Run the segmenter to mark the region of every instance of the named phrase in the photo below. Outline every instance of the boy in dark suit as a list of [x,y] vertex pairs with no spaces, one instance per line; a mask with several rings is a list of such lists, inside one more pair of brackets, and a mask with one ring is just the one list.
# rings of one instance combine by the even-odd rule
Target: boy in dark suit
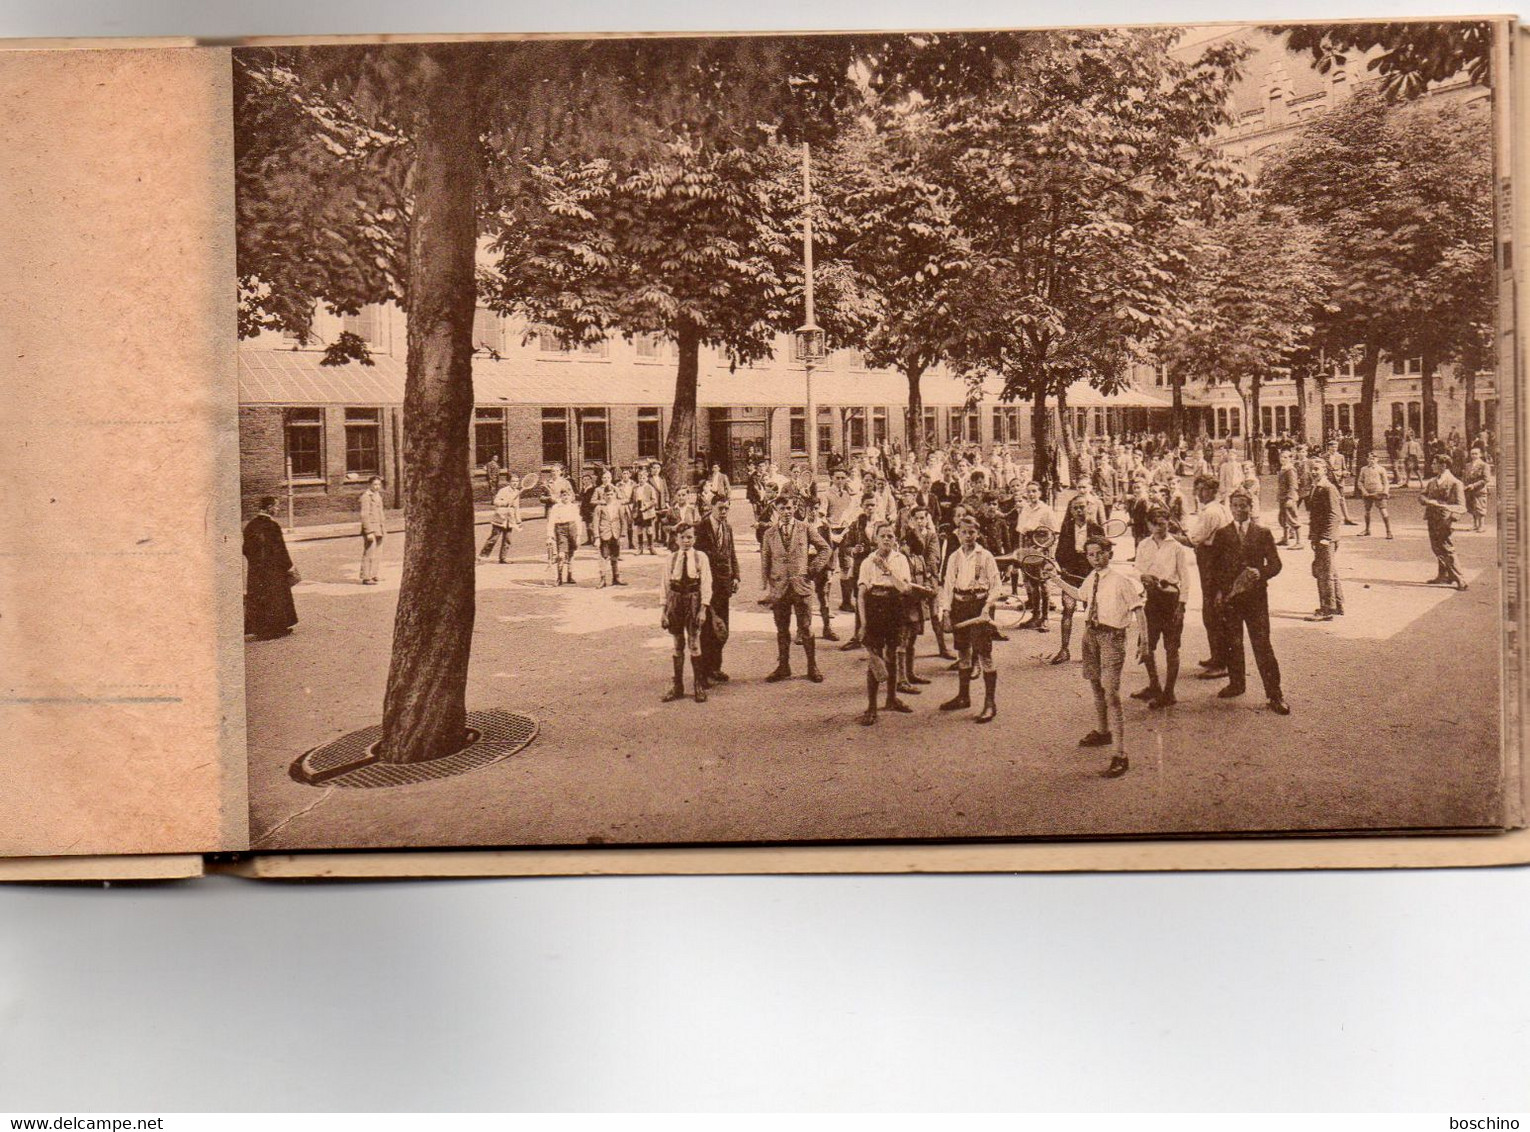
[[738,591],[740,571],[733,534],[728,519],[731,501],[727,494],[717,494],[712,497],[709,516],[696,530],[696,549],[707,556],[711,568],[712,582],[710,607],[711,616],[702,633],[701,646],[702,666],[706,679],[712,683],[727,683],[730,677],[722,669],[722,646],[713,630],[714,625],[726,626],[729,621],[731,596]]
[[1243,633],[1246,625],[1269,706],[1277,715],[1291,714],[1282,694],[1280,669],[1271,645],[1267,583],[1281,571],[1282,566],[1272,533],[1252,519],[1252,497],[1242,488],[1232,491],[1228,500],[1234,521],[1215,532],[1211,544],[1211,566],[1227,652],[1228,685],[1217,694],[1221,699],[1242,696],[1246,690]]

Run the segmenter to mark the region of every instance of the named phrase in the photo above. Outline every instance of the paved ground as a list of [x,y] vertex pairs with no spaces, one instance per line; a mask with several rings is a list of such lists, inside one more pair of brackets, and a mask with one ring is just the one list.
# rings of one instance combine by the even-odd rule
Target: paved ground
[[[403,536],[388,538],[379,587],[355,584],[359,540],[307,541],[292,547],[304,580],[295,593],[302,622],[290,638],[247,645],[252,839],[257,848],[596,844],[866,839],[1096,836],[1223,831],[1379,830],[1493,825],[1499,811],[1497,539],[1492,532],[1457,536],[1471,588],[1466,594],[1422,584],[1434,571],[1417,505],[1410,493],[1393,502],[1395,539],[1346,537],[1340,556],[1348,616],[1324,625],[1302,620],[1316,604],[1310,551],[1283,551],[1286,568],[1271,586],[1274,641],[1293,715],[1281,719],[1266,710],[1250,654],[1248,697],[1234,703],[1213,698],[1221,683],[1182,679],[1179,706],[1160,714],[1129,700],[1127,726],[1132,772],[1118,781],[1097,777],[1109,756],[1076,747],[1093,724],[1091,699],[1078,665],[1048,666],[1058,635],[1017,632],[998,646],[1000,715],[988,728],[934,709],[956,683],[925,637],[918,668],[933,679],[912,714],[860,727],[865,656],[819,645],[827,682],[762,683],[775,661],[773,629],[758,599],[757,556],[750,533],[740,530],[745,586],[736,599],[726,666],[735,679],[702,704],[658,700],[669,679],[669,637],[658,629],[657,558],[627,559],[627,589],[598,589],[591,551],[581,550],[578,587],[545,587],[541,540],[530,525],[519,535],[517,561],[478,569],[478,615],[468,708],[507,708],[536,716],[542,731],[533,745],[506,761],[454,778],[383,790],[305,786],[289,777],[288,767],[303,751],[380,719]],[[1187,670],[1207,651],[1196,604],[1192,603],[1183,644]],[[1128,665],[1127,687],[1143,684],[1142,669]]]

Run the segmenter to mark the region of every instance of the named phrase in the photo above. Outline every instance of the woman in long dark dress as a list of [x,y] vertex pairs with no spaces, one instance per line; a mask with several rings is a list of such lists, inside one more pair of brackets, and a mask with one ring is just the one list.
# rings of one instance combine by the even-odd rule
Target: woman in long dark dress
[[264,497],[259,513],[244,527],[243,552],[247,562],[244,630],[258,639],[269,639],[287,634],[298,620],[292,595],[292,562],[280,527],[271,515],[277,505],[276,497]]

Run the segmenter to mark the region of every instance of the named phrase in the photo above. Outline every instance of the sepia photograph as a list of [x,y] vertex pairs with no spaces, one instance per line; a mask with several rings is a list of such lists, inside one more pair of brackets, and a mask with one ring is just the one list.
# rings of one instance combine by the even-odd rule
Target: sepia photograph
[[250,849],[727,845],[1496,831],[1519,824],[1517,674],[1506,673],[1519,573],[1515,353],[1506,196],[1505,22],[1431,22],[244,46],[234,50],[239,422]]

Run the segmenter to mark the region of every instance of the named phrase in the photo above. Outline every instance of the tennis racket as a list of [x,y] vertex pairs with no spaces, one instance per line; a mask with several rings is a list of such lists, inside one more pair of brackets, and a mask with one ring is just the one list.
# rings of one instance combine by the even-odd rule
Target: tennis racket
[[1029,532],[1029,538],[1032,546],[1041,549],[1049,548],[1055,542],[1057,535],[1051,528],[1039,527]]
[[1106,521],[1103,528],[1106,537],[1113,539],[1124,537],[1130,529],[1130,524],[1128,520],[1117,518],[1113,518]]
[[537,486],[540,481],[540,474],[533,472],[524,475],[519,479],[520,487],[523,492],[531,489]]
[[1019,569],[1033,582],[1045,582],[1055,576],[1059,571],[1054,559],[1041,550],[1030,550],[1019,555]]

